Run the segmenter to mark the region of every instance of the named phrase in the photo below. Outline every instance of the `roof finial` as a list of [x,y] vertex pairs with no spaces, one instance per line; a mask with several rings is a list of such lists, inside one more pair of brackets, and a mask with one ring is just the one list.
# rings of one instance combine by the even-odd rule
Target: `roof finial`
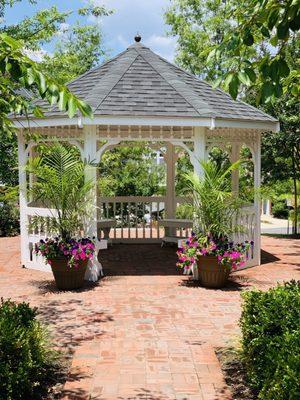
[[135,42],[139,43],[141,41],[141,37],[139,33],[138,32],[134,38]]

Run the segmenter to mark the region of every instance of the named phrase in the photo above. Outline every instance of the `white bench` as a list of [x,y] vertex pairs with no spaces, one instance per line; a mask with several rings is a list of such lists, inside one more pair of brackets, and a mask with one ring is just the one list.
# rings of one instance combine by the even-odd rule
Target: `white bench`
[[171,231],[175,229],[191,229],[193,226],[193,222],[192,220],[184,219],[162,219],[164,220],[159,220],[159,225],[164,227],[166,231],[166,233],[163,239],[162,240],[162,246],[166,243],[178,243],[179,246],[179,240],[184,239],[186,239],[186,235],[184,236],[177,236],[169,233],[168,231]]

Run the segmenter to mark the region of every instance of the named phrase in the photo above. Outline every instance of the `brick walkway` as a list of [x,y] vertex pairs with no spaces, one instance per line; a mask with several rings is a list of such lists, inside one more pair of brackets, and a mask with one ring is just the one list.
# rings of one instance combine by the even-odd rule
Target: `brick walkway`
[[55,335],[56,342],[73,356],[71,369],[62,395],[62,399],[125,400],[141,399],[158,400],[189,400],[230,399],[230,394],[225,386],[220,368],[213,349],[236,339],[239,332],[237,324],[240,313],[240,292],[253,287],[267,288],[279,281],[295,278],[300,280],[300,240],[263,238],[263,247],[270,253],[263,253],[264,265],[234,274],[229,287],[224,290],[208,290],[191,284],[175,268],[176,256],[173,248],[161,248],[156,245],[116,245],[111,249],[102,253],[101,257],[107,276],[99,283],[76,292],[57,292],[53,284],[50,274],[19,268],[19,238],[0,238],[0,296],[20,301],[25,300],[39,307],[42,317],[50,326]]

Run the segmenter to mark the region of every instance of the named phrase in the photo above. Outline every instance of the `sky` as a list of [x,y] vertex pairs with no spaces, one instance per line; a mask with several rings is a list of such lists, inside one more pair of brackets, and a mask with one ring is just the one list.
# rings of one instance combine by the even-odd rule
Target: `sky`
[[[114,56],[125,49],[134,42],[133,38],[138,31],[141,36],[143,43],[152,49],[152,50],[168,60],[173,62],[176,44],[176,39],[172,37],[168,37],[166,33],[168,28],[163,19],[164,10],[169,6],[171,0],[90,0],[96,5],[104,5],[108,8],[115,11],[111,16],[105,17],[101,20],[104,46],[109,57]],[[16,23],[25,17],[33,15],[36,11],[56,5],[60,11],[67,11],[74,10],[85,5],[88,0],[38,0],[36,5],[30,4],[27,0],[23,0],[21,3],[14,5],[12,9],[8,8],[5,17],[5,24]],[[53,49],[53,44],[49,44],[45,46],[45,50],[50,53]],[[69,22],[74,22],[77,17],[71,15]]]

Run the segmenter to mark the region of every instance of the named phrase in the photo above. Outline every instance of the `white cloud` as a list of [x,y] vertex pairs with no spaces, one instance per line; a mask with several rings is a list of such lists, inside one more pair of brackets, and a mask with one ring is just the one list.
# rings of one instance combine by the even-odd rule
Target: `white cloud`
[[176,39],[166,36],[167,26],[165,25],[163,15],[170,2],[169,0],[91,0],[94,5],[104,5],[109,9],[113,9],[114,13],[110,16],[102,18],[102,27],[104,39],[104,43],[111,56],[126,49],[134,41],[134,37],[137,32],[142,36],[142,42],[163,57],[173,61],[176,44]]
[[49,54],[47,51],[43,50],[44,49],[33,51],[35,50],[26,49],[26,48],[23,50],[25,55],[26,55],[32,60],[38,62],[42,62],[46,54],[50,55]]
[[146,46],[148,46],[152,50],[160,55],[164,58],[168,59],[169,61],[173,61],[175,49],[176,47],[176,39],[173,37],[152,34],[150,37],[146,38],[144,42]]

